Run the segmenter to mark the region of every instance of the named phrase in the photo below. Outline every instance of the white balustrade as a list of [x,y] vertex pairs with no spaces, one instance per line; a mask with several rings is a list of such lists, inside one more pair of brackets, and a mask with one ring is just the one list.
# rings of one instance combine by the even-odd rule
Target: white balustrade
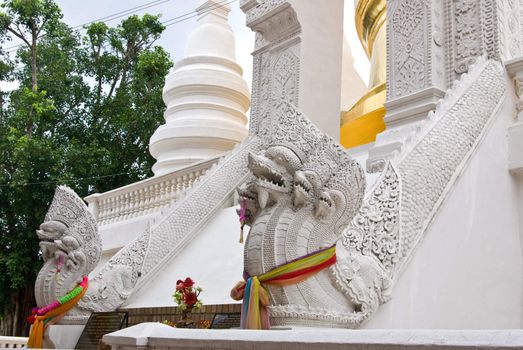
[[214,158],[194,164],[190,166],[171,173],[160,176],[150,178],[103,193],[96,193],[84,198],[100,226],[114,223],[157,212],[173,204],[201,176],[214,164],[218,161],[219,156]]
[[16,337],[0,336],[0,349],[9,348],[7,349],[16,348],[26,348],[28,340],[28,338],[24,337]]

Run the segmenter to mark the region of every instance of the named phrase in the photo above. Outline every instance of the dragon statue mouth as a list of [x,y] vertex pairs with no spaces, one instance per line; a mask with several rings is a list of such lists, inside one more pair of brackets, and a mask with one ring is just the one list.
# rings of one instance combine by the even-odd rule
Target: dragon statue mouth
[[322,219],[327,218],[335,211],[335,203],[333,199],[329,193],[325,191],[322,191],[319,196],[317,204],[316,203],[315,214],[316,216]]
[[269,204],[276,201],[280,196],[291,192],[290,180],[288,178],[290,175],[285,167],[277,162],[263,155],[257,155],[250,153],[248,157],[248,166],[255,178],[255,185],[251,187],[255,189],[259,207],[263,209]]
[[259,185],[263,185],[264,187],[278,191],[287,192],[288,188],[288,182],[277,168],[281,167],[275,162],[270,159],[263,156],[257,156],[253,154],[249,154],[249,167],[257,180]]
[[[245,222],[247,225],[251,225],[253,220],[254,216],[258,210],[258,204],[256,192],[255,187],[256,185],[254,180],[248,183],[237,189],[238,194],[240,199],[240,203],[245,206]],[[240,214],[240,210],[237,210],[239,216]]]
[[61,222],[57,221],[49,221],[41,224],[39,229],[36,232],[39,239],[40,240],[39,245],[42,251],[42,255],[46,261],[46,259],[54,257],[55,253],[60,249],[56,243],[63,236],[67,229],[67,226]]
[[251,186],[248,185],[242,188],[238,188],[237,192],[238,190],[239,197],[247,201],[248,202],[255,202],[256,200],[256,194],[251,190]]
[[313,184],[308,180],[303,172],[297,171],[294,175],[294,198],[293,202],[295,207],[301,207],[306,205],[312,202],[313,198],[314,190]]

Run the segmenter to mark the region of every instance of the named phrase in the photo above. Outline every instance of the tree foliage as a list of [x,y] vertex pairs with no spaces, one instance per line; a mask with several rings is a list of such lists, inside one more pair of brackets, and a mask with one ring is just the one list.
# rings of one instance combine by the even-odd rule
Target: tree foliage
[[[19,82],[19,87],[13,91],[0,93],[0,306],[4,314],[0,334],[21,334],[23,327],[23,313],[32,306],[32,288],[36,274],[41,265],[35,230],[43,220],[57,184],[67,184],[81,196],[112,189],[141,179],[149,175],[153,160],[148,153],[149,138],[162,121],[163,106],[161,92],[166,74],[172,65],[168,53],[154,43],[165,29],[157,16],[149,15],[128,17],[115,28],[110,28],[104,23],[92,23],[81,33],[74,31],[62,21],[62,12],[52,0],[8,0],[3,3],[0,15],[0,80]],[[4,52],[10,37],[17,38],[23,43],[14,56]]]

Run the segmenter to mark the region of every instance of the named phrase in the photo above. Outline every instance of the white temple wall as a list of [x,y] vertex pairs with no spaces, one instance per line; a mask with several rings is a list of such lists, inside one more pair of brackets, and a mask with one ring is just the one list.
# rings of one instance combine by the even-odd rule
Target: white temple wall
[[522,230],[519,223],[523,209],[518,207],[523,195],[521,183],[518,196],[518,182],[507,170],[507,128],[514,120],[514,98],[509,93],[485,137],[433,221],[412,260],[395,285],[392,300],[381,307],[365,328],[499,329],[508,328],[521,328],[523,318],[523,299]]
[[[519,174],[519,178],[517,179],[518,183],[519,211],[519,228],[520,246],[522,254],[523,256],[523,174]],[[519,328],[523,328],[523,318],[522,316],[521,322]],[[521,290],[521,296],[523,300],[523,287]]]
[[243,244],[239,244],[239,236],[240,228],[235,206],[224,209],[212,219],[191,243],[186,246],[176,258],[171,260],[162,270],[159,274],[154,277],[149,284],[130,297],[122,307],[128,308],[141,307],[175,306],[172,296],[175,290],[176,280],[190,277],[204,290],[201,295],[204,304],[226,304],[235,302],[229,296],[230,290],[238,281],[242,280],[243,268]]
[[99,232],[102,239],[102,246],[104,252],[122,248],[130,242],[138,237],[142,233],[147,230],[150,224],[159,213],[155,213],[136,218],[130,219],[112,224],[106,225],[99,227]]
[[354,65],[354,57],[346,36],[344,34],[343,39],[343,48],[342,69],[341,92],[340,110],[343,111],[349,110],[367,91],[367,86],[357,72]]
[[339,125],[342,85],[343,31],[339,29],[343,27],[344,0],[329,0],[329,5],[325,6],[325,0],[288,0],[298,14],[298,19],[302,27],[300,59],[300,76],[299,107],[311,120],[315,125],[335,139],[339,141],[340,123]]

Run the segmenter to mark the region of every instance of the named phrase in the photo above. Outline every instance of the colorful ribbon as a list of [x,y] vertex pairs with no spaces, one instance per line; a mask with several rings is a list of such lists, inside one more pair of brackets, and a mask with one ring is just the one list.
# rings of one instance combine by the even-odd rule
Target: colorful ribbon
[[88,277],[84,277],[81,283],[67,294],[65,296],[61,297],[47,305],[41,308],[34,308],[32,315],[28,318],[28,322],[33,324],[31,329],[27,346],[29,348],[42,348],[43,342],[43,336],[47,325],[52,323],[63,316],[68,311],[77,304],[79,300],[83,297],[87,290],[88,286]]
[[240,228],[240,238],[239,243],[243,243],[244,241],[244,227],[246,223],[247,219],[246,210],[246,202],[245,198],[242,197],[240,200],[240,210],[239,214]]
[[231,291],[231,297],[235,300],[243,300],[242,307],[241,324],[241,328],[248,329],[269,329],[270,325],[267,309],[269,302],[269,296],[267,290],[261,285],[274,285],[283,286],[296,284],[304,280],[322,270],[332,265],[336,262],[336,245],[304,256],[277,267],[260,276],[247,277],[245,282],[239,282]]

